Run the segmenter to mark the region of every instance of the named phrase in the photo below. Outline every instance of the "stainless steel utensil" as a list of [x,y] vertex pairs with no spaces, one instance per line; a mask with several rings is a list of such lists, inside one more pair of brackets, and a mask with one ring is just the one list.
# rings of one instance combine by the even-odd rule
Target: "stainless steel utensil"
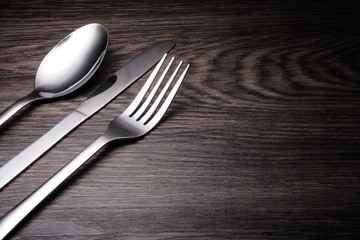
[[163,55],[169,51],[175,46],[175,42],[171,41],[163,41],[149,48],[145,51],[123,66],[102,85],[84,102],[76,109],[41,137],[13,158],[0,168],[0,190],[8,183],[42,155],[65,136],[72,130],[98,111],[124,90],[145,73],[159,61]]
[[35,90],[26,96],[20,99],[3,111],[0,115],[0,127],[21,109],[27,105],[36,101],[60,97],[73,92],[89,80],[99,67],[103,59],[107,49],[109,36],[108,32],[104,26],[95,23],[86,25],[76,30],[59,42],[46,56],[41,63],[36,74],[35,86]]
[[166,56],[166,54],[156,67],[136,97],[127,109],[118,117],[113,120],[109,125],[105,133],[99,138],[85,149],[82,152],[25,199],[0,219],[0,239],[2,239],[35,208],[41,203],[56,189],[72,174],[77,170],[92,156],[99,150],[108,143],[116,140],[135,139],[142,137],[153,129],[159,122],[167,110],[180,86],[189,67],[188,65],[169,93],[166,98],[157,111],[155,111],[163,98],[180,67],[182,62],[178,66],[152,105],[148,108],[149,105],[171,65],[173,61],[173,57],[165,70],[143,104],[140,104],[148,90],[161,66]]

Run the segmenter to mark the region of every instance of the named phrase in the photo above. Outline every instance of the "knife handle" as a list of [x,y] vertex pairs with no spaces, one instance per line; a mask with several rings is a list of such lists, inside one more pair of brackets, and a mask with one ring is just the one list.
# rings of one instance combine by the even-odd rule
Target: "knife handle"
[[98,151],[108,143],[109,139],[103,136],[99,138],[86,148],[78,155],[60,170],[50,178],[46,182],[33,192],[21,202],[8,212],[4,216],[0,218],[0,239],[4,239],[11,231],[51,194],[67,179],[77,170],[90,158]]

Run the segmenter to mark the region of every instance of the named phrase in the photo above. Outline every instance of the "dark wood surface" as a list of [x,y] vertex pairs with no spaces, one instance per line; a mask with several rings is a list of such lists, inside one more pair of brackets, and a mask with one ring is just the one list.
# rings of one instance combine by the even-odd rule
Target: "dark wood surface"
[[[350,2],[306,1],[297,2],[281,1],[87,1],[9,1],[0,3],[0,110],[4,109],[16,100],[33,90],[36,71],[42,59],[58,41],[75,29],[89,23],[98,22],[106,26],[110,33],[110,43],[104,62],[89,84],[76,94],[63,99],[34,105],[0,131],[0,164],[3,164],[38,138],[78,106],[97,86],[131,58],[158,41],[172,39],[178,44],[170,54],[193,65],[164,121],[150,134],[141,140],[123,145],[114,143],[99,153],[49,200],[12,233],[10,239],[254,239],[355,239],[360,237],[360,149],[360,26],[359,3]],[[104,132],[109,121],[122,112],[138,91],[146,78],[142,78],[98,113],[74,131],[0,192],[0,215],[5,213],[24,198]]]

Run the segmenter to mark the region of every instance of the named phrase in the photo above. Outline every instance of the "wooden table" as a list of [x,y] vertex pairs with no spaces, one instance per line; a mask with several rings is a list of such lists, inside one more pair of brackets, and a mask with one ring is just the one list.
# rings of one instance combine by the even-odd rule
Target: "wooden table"
[[[359,3],[333,3],[325,1],[282,2],[278,1],[97,1],[57,1],[50,4],[43,1],[10,1],[0,3],[0,110],[4,109],[16,100],[32,91],[37,68],[44,57],[58,41],[77,28],[96,21],[106,26],[110,34],[109,49],[102,65],[91,81],[76,94],[56,101],[40,103],[23,112],[0,132],[0,166],[6,162],[42,135],[74,109],[117,69],[143,50],[159,41],[172,39],[178,44],[170,54],[191,65],[190,71],[164,121],[150,134],[141,140],[124,145],[113,144],[99,153],[52,197],[11,234],[9,239],[228,239],[348,239],[360,236],[360,149],[360,24]],[[109,121],[121,113],[137,93],[145,80],[144,76],[134,85],[74,131],[0,192],[0,215],[5,213],[24,198],[104,132]]]

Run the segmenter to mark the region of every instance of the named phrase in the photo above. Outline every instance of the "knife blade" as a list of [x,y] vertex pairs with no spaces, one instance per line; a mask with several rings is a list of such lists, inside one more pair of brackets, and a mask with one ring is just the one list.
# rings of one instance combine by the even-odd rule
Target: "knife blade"
[[160,42],[146,50],[126,64],[112,75],[112,76],[90,95],[82,104],[56,125],[46,133],[6,163],[0,168],[0,190],[41,156],[70,132],[91,116],[97,112],[118,95],[143,75],[163,57],[163,55],[169,51],[175,46],[175,42],[170,40],[166,41]]

